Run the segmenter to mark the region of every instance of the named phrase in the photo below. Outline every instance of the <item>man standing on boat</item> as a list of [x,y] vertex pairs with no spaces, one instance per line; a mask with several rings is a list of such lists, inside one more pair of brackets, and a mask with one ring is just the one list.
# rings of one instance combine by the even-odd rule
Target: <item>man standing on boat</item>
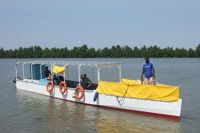
[[149,57],[145,57],[145,63],[143,65],[141,77],[141,84],[144,84],[142,83],[147,84],[151,84],[155,85],[155,70],[153,66],[153,63],[149,61]]

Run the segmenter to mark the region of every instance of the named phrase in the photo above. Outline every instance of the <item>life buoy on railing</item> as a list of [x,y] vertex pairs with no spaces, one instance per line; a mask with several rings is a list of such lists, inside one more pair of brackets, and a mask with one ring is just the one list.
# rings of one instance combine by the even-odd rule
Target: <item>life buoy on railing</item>
[[46,86],[46,89],[48,92],[52,92],[54,87],[54,85],[53,81],[49,81]]
[[80,100],[81,99],[83,98],[84,94],[84,90],[82,86],[77,86],[75,89],[75,94],[74,92],[75,95],[73,97]]
[[59,85],[59,89],[61,94],[64,94],[67,90],[67,83],[66,85],[65,81],[62,81]]

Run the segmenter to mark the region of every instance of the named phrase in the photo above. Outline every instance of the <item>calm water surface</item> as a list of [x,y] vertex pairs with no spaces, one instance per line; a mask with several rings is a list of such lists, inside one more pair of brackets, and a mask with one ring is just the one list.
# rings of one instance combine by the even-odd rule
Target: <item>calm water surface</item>
[[[15,86],[12,82],[15,75],[15,63],[18,61],[28,61],[29,59],[0,59],[0,69],[1,73],[0,88],[0,132],[4,133],[8,133],[12,132],[16,133],[48,132],[72,132],[76,133],[95,132],[101,133],[110,132],[114,132],[125,133],[129,132],[144,133],[142,132],[163,133],[187,133],[189,132],[196,133],[200,132],[200,88],[200,59],[151,59],[155,65],[157,82],[173,85],[179,85],[183,102],[182,108],[181,121],[179,122],[152,117],[117,111],[101,108],[72,103],[73,102],[67,102],[41,95],[19,90],[16,90]],[[55,61],[61,60],[68,61],[96,61],[100,62],[104,61],[111,62],[120,62],[122,65],[122,76],[126,78],[139,79],[141,72],[141,67],[143,62],[143,58],[133,59],[52,59]],[[33,60],[43,60],[41,59],[31,59]]]

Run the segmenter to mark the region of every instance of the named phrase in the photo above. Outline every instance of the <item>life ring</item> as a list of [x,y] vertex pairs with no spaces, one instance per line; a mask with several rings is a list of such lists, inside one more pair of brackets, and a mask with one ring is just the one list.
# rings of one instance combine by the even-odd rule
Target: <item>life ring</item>
[[62,81],[59,85],[59,89],[61,94],[64,94],[67,90],[67,83],[66,85],[65,81]]
[[75,89],[75,93],[74,98],[79,99],[79,100],[83,98],[84,94],[84,90],[82,86],[77,86]]
[[[54,85],[53,81],[49,81],[46,86],[46,90],[49,92],[52,92],[54,87]],[[50,88],[50,86],[51,86],[51,87]]]

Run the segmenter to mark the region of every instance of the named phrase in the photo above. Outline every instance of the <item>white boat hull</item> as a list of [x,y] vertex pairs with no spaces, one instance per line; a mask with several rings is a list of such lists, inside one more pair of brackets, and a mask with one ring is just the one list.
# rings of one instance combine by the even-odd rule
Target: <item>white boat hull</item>
[[143,114],[152,115],[174,119],[178,120],[180,119],[181,109],[182,99],[177,100],[179,101],[171,102],[156,101],[150,100],[146,100],[130,98],[125,98],[121,97],[111,96],[100,94],[95,102],[93,100],[96,91],[94,90],[85,90],[84,98],[80,100],[73,98],[74,92],[74,88],[68,88],[67,93],[66,95],[62,95],[59,90],[58,86],[54,86],[54,89],[52,93],[47,92],[46,89],[46,85],[42,84],[41,83],[40,85],[38,81],[28,80],[18,80],[17,79],[16,84],[17,89],[19,89],[37,93],[65,100],[76,102],[78,102],[90,105],[107,107],[115,109],[123,110],[131,112],[141,113]]

